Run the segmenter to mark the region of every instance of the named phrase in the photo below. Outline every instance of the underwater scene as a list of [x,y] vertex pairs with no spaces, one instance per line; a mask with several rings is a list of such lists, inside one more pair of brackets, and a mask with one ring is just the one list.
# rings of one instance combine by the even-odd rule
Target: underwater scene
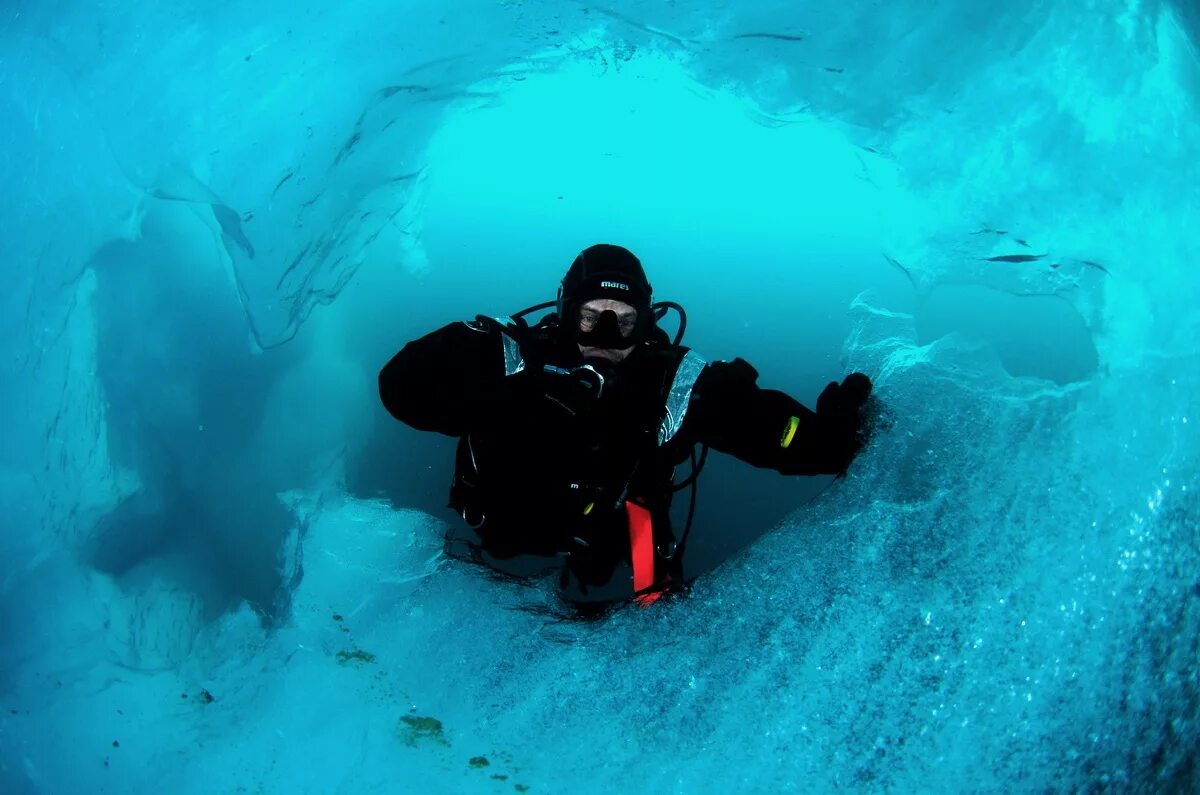
[[[1200,789],[1200,10],[1194,0],[786,1],[521,0],[144,3],[11,0],[0,11],[0,269],[10,287],[0,295],[0,791],[7,793],[364,793],[1193,792]],[[596,243],[620,244],[641,259],[656,299],[680,305],[660,326],[706,362],[749,361],[760,385],[813,407],[826,385],[858,371],[872,379],[870,438],[842,477],[781,475],[716,450],[670,514],[687,532],[686,589],[657,601],[624,601],[584,621],[564,604],[555,575],[511,577],[450,552],[464,519],[447,505],[458,439],[398,423],[380,400],[379,370],[408,343],[444,326],[552,302],[577,254]],[[470,379],[449,361],[438,377]]]

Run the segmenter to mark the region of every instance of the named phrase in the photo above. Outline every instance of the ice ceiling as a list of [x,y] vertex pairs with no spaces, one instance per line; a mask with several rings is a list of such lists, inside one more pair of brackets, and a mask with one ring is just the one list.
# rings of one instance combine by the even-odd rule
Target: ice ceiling
[[[610,3],[525,2],[288,4],[7,4],[0,22],[0,220],[4,226],[0,466],[0,783],[13,792],[434,792],[1196,789],[1200,644],[1195,413],[1200,356],[1194,218],[1200,217],[1199,12],[1182,2],[964,2]],[[441,515],[426,510],[445,485],[446,448],[386,423],[372,395],[375,370],[404,340],[446,321],[541,301],[574,251],[600,238],[629,243],[710,328],[706,356],[759,355],[764,373],[803,397],[832,370],[861,369],[875,377],[889,420],[850,476],[774,527],[739,528],[761,539],[701,578],[691,599],[589,625],[555,623],[549,593],[488,580],[439,556]]]

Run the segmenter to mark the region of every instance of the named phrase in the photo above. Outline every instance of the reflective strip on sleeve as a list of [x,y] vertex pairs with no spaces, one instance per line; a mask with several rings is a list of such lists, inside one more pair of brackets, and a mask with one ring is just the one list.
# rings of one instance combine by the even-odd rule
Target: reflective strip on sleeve
[[658,442],[660,446],[671,440],[677,433],[681,427],[689,405],[693,388],[706,363],[703,358],[689,350],[680,361],[666,401],[664,418],[661,424],[658,436]]
[[790,416],[780,440],[780,446],[785,449],[789,447],[794,437],[799,424],[799,418],[795,416]]

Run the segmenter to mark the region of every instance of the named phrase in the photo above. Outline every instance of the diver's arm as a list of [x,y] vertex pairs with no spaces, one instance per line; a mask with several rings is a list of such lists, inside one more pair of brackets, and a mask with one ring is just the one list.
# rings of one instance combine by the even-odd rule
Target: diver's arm
[[495,392],[503,378],[503,356],[498,327],[477,323],[460,323],[446,326],[409,343],[384,366],[379,375],[379,393],[384,406],[392,416],[419,430],[434,431],[454,436],[463,435],[474,406]]
[[697,381],[687,418],[692,438],[755,466],[774,469],[788,475],[843,474],[865,442],[861,410],[871,389],[870,380],[863,374],[850,375],[841,385],[831,382],[818,401],[818,411],[814,412],[783,392],[757,387],[757,372],[745,361],[738,359],[732,362],[715,362],[707,366]]

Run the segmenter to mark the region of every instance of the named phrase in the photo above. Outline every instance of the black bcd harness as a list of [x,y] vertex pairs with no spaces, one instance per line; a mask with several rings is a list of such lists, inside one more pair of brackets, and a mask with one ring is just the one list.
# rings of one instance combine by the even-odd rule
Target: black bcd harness
[[[660,577],[654,574],[653,556],[665,562],[669,584],[683,585],[682,563],[683,553],[693,523],[697,497],[697,482],[707,457],[707,445],[693,445],[689,453],[691,470],[683,480],[675,482],[675,465],[665,467],[669,472],[657,494],[644,494],[635,501],[627,497],[645,461],[658,470],[664,445],[673,439],[681,427],[694,384],[706,362],[694,353],[686,349],[672,368],[666,370],[660,392],[663,396],[662,411],[656,415],[655,428],[645,429],[653,442],[634,455],[631,469],[620,490],[604,489],[612,510],[624,504],[628,515],[635,592],[644,603],[661,596]],[[551,301],[531,306],[509,317],[493,318],[481,315],[468,325],[480,331],[498,330],[502,336],[505,376],[513,376],[533,366],[526,353],[533,336],[556,332],[558,316],[551,312],[531,328],[524,316],[557,305]],[[587,363],[570,369],[544,363],[539,369],[557,386],[545,395],[570,413],[603,396],[610,376],[602,365]],[[469,433],[460,442],[449,503],[472,528],[479,528],[487,521],[485,506],[479,504],[480,486],[487,473],[481,472]],[[651,539],[655,535],[644,499],[666,510],[674,493],[691,487],[686,522],[677,540],[669,533],[655,545]],[[686,329],[686,311],[675,302],[656,302],[652,307],[656,322],[673,309],[679,314],[679,326],[672,340],[661,330],[644,344],[678,346]],[[594,503],[585,501],[584,514],[590,513]],[[673,371],[673,378],[668,386],[665,377]],[[573,540],[587,547],[585,540],[577,537]]]

